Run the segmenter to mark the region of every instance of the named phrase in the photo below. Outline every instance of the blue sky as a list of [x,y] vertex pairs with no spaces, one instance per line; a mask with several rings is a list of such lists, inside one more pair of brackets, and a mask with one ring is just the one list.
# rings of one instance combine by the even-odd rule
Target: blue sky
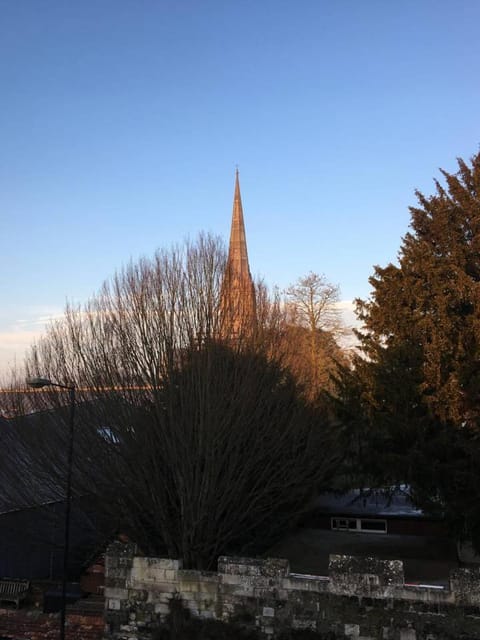
[[430,194],[439,167],[455,172],[457,156],[468,158],[478,151],[480,139],[480,38],[480,3],[476,0],[404,0],[397,2],[382,0],[91,0],[0,0],[0,370],[21,353],[49,317],[60,314],[66,301],[83,302],[125,262],[206,230],[228,238],[236,163],[239,167],[252,273],[282,288],[310,270],[322,273],[341,287],[343,301],[366,296],[373,266],[395,260],[402,236],[406,233],[415,187]]

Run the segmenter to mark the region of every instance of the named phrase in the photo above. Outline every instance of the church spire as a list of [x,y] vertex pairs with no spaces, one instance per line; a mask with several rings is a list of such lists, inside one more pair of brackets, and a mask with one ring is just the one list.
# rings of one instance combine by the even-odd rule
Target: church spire
[[239,181],[238,167],[236,173],[231,230],[228,257],[221,291],[222,331],[225,337],[238,337],[246,330],[250,333],[255,323],[256,307],[254,286],[249,267],[245,229]]
[[231,229],[228,260],[228,265],[238,277],[248,277],[251,281],[248,258],[242,203],[241,198],[239,180],[239,173],[237,167],[236,171],[234,197]]

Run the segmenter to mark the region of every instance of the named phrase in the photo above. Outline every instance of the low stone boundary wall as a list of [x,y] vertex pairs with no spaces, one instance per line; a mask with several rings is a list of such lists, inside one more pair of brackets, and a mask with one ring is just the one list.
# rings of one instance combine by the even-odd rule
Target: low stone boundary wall
[[177,597],[196,616],[237,622],[260,629],[270,638],[287,629],[312,629],[322,633],[332,632],[338,636],[364,640],[433,640],[461,638],[480,639],[480,574],[478,570],[460,569],[452,573],[450,589],[404,585],[403,562],[345,556],[330,556],[329,577],[290,574],[288,560],[219,557],[217,572],[183,570],[178,560],[138,557],[134,545],[116,543],[109,548],[106,559],[106,622],[110,632],[108,637],[116,640],[148,637],[148,630],[168,613],[170,600]]

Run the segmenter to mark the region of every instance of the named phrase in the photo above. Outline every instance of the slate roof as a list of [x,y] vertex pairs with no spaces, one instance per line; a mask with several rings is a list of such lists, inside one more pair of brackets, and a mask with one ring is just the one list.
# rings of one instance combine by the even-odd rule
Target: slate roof
[[[0,418],[0,576],[36,578],[50,578],[60,576],[62,571],[65,503],[66,446],[68,441],[68,407],[44,412],[39,412],[12,419]],[[83,481],[80,468],[74,468],[74,482],[81,490],[74,491],[71,515],[69,567],[72,576],[78,576],[83,564],[97,546],[111,526],[88,495],[88,487]],[[76,426],[80,428],[82,414],[80,410]],[[91,461],[95,463],[93,455]]]
[[405,488],[387,491],[380,489],[355,489],[342,494],[331,492],[323,493],[313,500],[311,508],[322,513],[352,515],[356,516],[409,517],[419,518],[424,517],[424,513],[414,505]]

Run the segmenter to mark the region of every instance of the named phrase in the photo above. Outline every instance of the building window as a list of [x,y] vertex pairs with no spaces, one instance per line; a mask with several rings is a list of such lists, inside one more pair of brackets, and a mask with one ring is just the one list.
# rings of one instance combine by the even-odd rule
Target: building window
[[387,533],[387,524],[386,520],[368,519],[360,519],[360,529],[361,531],[381,533]]
[[339,518],[331,518],[331,528],[335,530],[352,531],[357,530],[357,519]]
[[350,518],[331,518],[331,529],[339,531],[361,532],[372,533],[387,533],[387,521],[382,519]]

